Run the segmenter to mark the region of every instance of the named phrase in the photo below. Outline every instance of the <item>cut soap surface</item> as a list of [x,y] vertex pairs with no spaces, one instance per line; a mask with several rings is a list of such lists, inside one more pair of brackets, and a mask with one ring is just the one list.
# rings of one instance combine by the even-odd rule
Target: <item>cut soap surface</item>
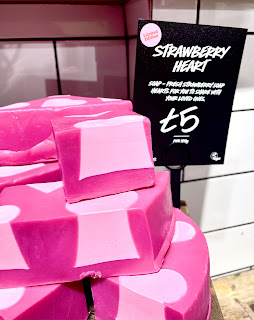
[[62,173],[66,197],[69,203],[76,202],[85,199],[89,199],[117,193],[129,191],[154,185],[155,175],[152,154],[150,121],[145,117],[132,112],[108,112],[89,116],[65,117],[53,120],[52,123],[57,149],[59,163]]

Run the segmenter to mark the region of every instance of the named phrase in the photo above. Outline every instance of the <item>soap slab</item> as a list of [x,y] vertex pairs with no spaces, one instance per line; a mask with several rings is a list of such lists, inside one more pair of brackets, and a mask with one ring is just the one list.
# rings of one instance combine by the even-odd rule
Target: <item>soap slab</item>
[[152,152],[151,132],[150,119],[133,112],[127,112],[121,113],[111,112],[95,117],[63,117],[52,121],[53,129],[58,155],[58,159],[62,174],[66,198],[69,203],[76,202],[85,199],[89,199],[151,186],[155,183],[155,175]]
[[210,316],[211,300],[210,296],[209,273],[209,254],[206,241],[204,235],[194,222],[178,209],[174,209],[176,212],[176,218],[175,233],[172,242],[161,269],[158,273],[146,275],[128,276],[112,277],[105,279],[99,279],[91,280],[91,285],[94,302],[95,312],[95,316],[97,320],[113,319],[122,320],[128,319],[133,320],[143,319],[150,320],[208,320]]
[[3,320],[67,320],[85,320],[89,316],[87,309],[83,285],[82,281],[76,282],[65,284],[57,284],[41,286],[12,288],[6,289],[0,289],[0,319]]
[[4,166],[0,167],[0,192],[6,187],[18,185],[29,184],[34,183],[53,182],[61,180],[60,170],[58,162],[53,162],[51,163],[41,163],[28,165],[18,166]]
[[89,276],[100,277],[149,273],[158,271],[160,267],[173,236],[175,221],[172,206],[171,195],[168,172],[157,172],[156,177],[156,183],[154,187],[146,188],[84,201],[72,204],[66,202],[61,181],[48,183],[24,185],[5,188],[0,195],[0,232],[1,236],[0,249],[0,288],[15,287],[73,281],[79,280]]
[[18,103],[0,108],[0,166],[3,165],[9,166],[14,165],[19,165],[37,163],[57,160],[56,149],[51,126],[50,120],[59,117],[68,115],[87,114],[96,114],[109,111],[128,111],[132,110],[132,102],[117,99],[97,98],[87,98],[72,96],[63,96],[52,96],[42,99]]

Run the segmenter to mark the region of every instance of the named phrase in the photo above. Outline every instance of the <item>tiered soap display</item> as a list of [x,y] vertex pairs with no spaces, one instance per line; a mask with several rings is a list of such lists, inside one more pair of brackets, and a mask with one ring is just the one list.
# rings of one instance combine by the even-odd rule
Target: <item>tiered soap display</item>
[[167,253],[160,271],[152,274],[142,275],[111,277],[104,279],[96,279],[91,281],[95,310],[96,319],[101,320],[111,319],[124,320],[155,320],[159,319],[174,320],[209,320],[210,310],[209,261],[209,256],[205,239],[199,228],[183,213],[177,209],[175,232],[170,248]]
[[171,192],[168,172],[154,172],[151,140],[150,123],[148,119],[133,112],[131,102],[114,99],[65,96],[55,96],[0,108],[0,165],[0,250],[0,320],[53,320],[58,319],[83,320],[88,318],[82,279],[90,276],[94,303],[96,320],[121,320],[204,320],[209,319],[210,309],[209,268],[209,256],[205,238],[197,226],[179,210],[172,208]]

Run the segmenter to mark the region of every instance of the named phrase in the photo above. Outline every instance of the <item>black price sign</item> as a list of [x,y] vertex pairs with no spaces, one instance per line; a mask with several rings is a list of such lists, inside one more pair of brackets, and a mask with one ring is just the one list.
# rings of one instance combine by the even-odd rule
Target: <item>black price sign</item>
[[156,21],[144,20],[139,20],[137,46],[134,97],[134,110],[150,118],[152,125],[153,148],[155,165],[204,164],[216,164],[223,163],[230,118],[240,65],[247,32],[246,29]]

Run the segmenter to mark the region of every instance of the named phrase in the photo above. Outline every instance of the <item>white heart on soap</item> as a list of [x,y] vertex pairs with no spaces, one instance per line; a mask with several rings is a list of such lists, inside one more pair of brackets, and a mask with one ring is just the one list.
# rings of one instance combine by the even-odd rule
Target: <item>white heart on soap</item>
[[195,236],[196,232],[193,226],[188,223],[180,221],[176,221],[175,228],[175,232],[171,243],[180,242],[191,240]]
[[22,103],[17,103],[2,107],[1,106],[1,110],[4,109],[13,109],[26,107],[30,105],[30,103],[26,102],[20,102]]
[[78,215],[89,214],[96,212],[98,213],[107,211],[126,210],[134,203],[138,200],[138,195],[136,191],[127,192],[114,195],[97,198],[83,201],[71,204],[67,203],[66,205],[66,209]]
[[100,97],[98,98],[100,99],[104,102],[111,101],[118,101],[122,99],[107,98],[104,98]]
[[12,205],[4,205],[0,206],[0,224],[7,223],[13,220],[19,215],[21,210],[20,209],[18,206]]
[[179,300],[186,294],[187,290],[187,284],[185,280],[182,275],[175,271],[166,269],[162,269],[157,273],[144,275],[134,276],[120,276],[119,279],[120,284],[136,293],[147,297],[161,303],[170,303],[175,302]]
[[65,118],[70,118],[81,117],[85,118],[88,117],[86,118],[93,117],[98,117],[104,114],[112,112],[110,111],[104,111],[106,112],[96,113],[98,114],[94,114],[82,115],[84,114],[79,115],[75,115],[65,116]]
[[27,186],[31,187],[42,192],[46,193],[50,193],[62,187],[63,186],[63,182],[62,181],[58,181],[56,182],[39,183],[33,184],[28,184]]
[[72,95],[69,94],[67,95],[58,95],[48,96],[47,99],[56,98],[68,97]]
[[35,164],[19,166],[4,166],[0,167],[0,177],[4,177],[16,175],[17,174],[26,172],[40,167],[42,167],[46,164],[40,163],[39,164]]
[[49,99],[43,103],[41,107],[49,107],[72,106],[85,104],[88,102],[85,100],[74,100],[67,98],[58,98],[56,99]]
[[74,127],[78,128],[82,128],[101,127],[107,127],[118,126],[123,124],[127,124],[137,122],[143,122],[144,118],[143,116],[139,115],[125,115],[127,116],[122,116],[106,119],[90,120],[79,122],[74,125]]
[[23,296],[25,292],[25,288],[21,287],[17,288],[12,288],[4,289],[0,289],[0,310],[6,309],[11,307],[13,306],[20,301]]

